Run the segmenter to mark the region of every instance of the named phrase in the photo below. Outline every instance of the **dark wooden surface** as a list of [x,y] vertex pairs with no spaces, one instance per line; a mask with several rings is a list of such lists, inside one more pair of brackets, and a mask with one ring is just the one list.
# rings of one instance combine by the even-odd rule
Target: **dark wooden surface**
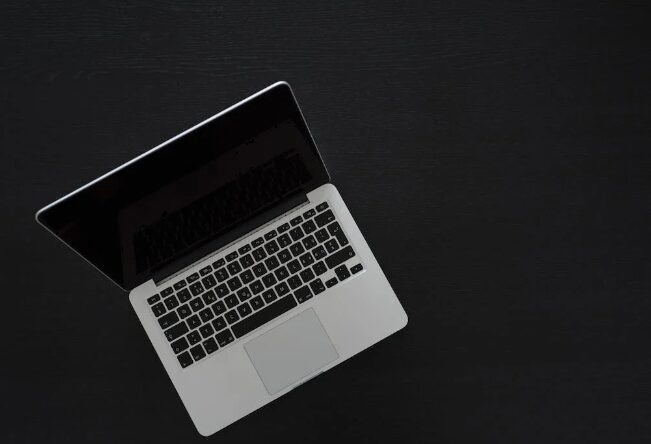
[[205,442],[195,431],[127,301],[128,297],[34,223],[33,214],[39,207],[268,84],[283,78],[293,85],[332,176],[410,316],[408,328],[212,437],[213,442],[568,442],[643,442],[651,437],[651,271],[650,242],[651,90],[649,6],[597,1],[544,3],[540,2],[239,2],[31,2],[4,0],[0,6],[0,75],[1,287],[0,443],[68,442]]

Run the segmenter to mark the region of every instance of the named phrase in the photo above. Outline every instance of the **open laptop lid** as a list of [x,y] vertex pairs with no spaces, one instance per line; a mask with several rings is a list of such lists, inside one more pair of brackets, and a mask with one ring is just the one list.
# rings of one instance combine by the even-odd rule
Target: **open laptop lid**
[[35,216],[39,222],[123,289],[130,290],[151,279],[160,280],[180,270],[306,200],[306,194],[329,181],[329,177],[289,85],[281,82],[274,84],[41,209]]

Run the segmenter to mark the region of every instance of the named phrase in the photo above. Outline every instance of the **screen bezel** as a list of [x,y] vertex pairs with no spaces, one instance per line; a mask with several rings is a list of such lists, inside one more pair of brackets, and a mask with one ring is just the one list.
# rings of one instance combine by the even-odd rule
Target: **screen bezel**
[[165,156],[165,147],[171,147],[183,142],[192,137],[201,141],[201,134],[208,132],[212,135],[216,134],[220,135],[220,142],[235,145],[257,135],[260,131],[265,129],[267,124],[282,119],[290,119],[297,125],[319,162],[319,167],[313,180],[306,184],[303,190],[305,194],[331,181],[330,177],[289,84],[283,81],[273,84],[179,134],[53,202],[36,212],[35,220],[110,280],[122,289],[129,291],[150,280],[151,276],[139,279],[129,285],[125,282],[123,286],[115,279],[107,274],[88,258],[57,234],[47,220],[49,214],[56,210],[73,198],[84,198],[84,192],[91,191],[93,186],[114,175],[129,169],[134,170],[154,156]]

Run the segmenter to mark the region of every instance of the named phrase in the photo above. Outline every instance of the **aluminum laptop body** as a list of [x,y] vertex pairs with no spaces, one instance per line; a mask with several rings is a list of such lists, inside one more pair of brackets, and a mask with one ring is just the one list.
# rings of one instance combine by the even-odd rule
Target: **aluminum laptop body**
[[330,179],[287,82],[277,82],[38,211],[35,219],[128,293],[130,302],[199,433],[207,437],[407,325],[407,316],[343,200]]

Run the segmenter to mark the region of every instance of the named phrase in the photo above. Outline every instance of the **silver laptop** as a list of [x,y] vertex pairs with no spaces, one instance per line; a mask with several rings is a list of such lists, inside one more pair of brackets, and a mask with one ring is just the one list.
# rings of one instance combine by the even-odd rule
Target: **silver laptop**
[[199,433],[209,436],[407,325],[407,317],[379,265],[328,174],[288,83],[279,81],[50,204],[38,212],[35,219],[124,290],[129,291],[130,302]]

